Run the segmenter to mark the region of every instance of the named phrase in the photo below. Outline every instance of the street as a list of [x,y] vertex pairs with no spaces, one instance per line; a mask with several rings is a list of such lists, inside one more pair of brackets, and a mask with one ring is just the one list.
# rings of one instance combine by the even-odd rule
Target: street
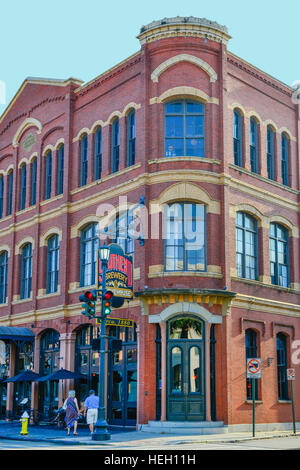
[[179,439],[175,441],[166,443],[159,445],[148,440],[118,443],[112,443],[108,445],[98,444],[100,445],[64,445],[35,442],[21,442],[17,440],[6,440],[2,439],[0,442],[0,450],[54,450],[95,451],[97,450],[104,451],[106,455],[113,454],[119,450],[126,451],[126,455],[131,451],[141,450],[144,451],[166,451],[207,450],[232,450],[230,451],[239,450],[263,451],[270,450],[300,450],[300,436],[291,436],[289,437],[247,440],[238,442],[218,442],[206,443],[196,442],[195,436],[185,440]]

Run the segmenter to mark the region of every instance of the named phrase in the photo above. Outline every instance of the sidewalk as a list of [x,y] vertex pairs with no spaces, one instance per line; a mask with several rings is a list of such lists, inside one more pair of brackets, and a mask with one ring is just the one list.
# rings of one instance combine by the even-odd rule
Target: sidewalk
[[[107,441],[93,441],[87,428],[78,428],[79,436],[67,436],[67,431],[48,426],[28,426],[28,435],[24,436],[20,435],[21,427],[21,423],[15,423],[0,421],[0,440],[8,439],[29,442],[42,442],[51,444],[71,446],[74,445],[103,446],[106,450],[109,448],[117,449],[121,445],[127,448],[140,446],[142,449],[150,445],[154,450],[156,445],[161,448],[161,446],[166,446],[166,451],[171,444],[178,445],[185,443],[193,444],[210,443],[233,443],[256,439],[265,439],[294,436],[293,431],[256,432],[254,439],[251,432],[245,432],[221,434],[201,435],[194,435],[162,434],[134,431],[129,431],[117,429],[110,429],[111,435],[111,440]],[[295,435],[300,436],[300,431]]]

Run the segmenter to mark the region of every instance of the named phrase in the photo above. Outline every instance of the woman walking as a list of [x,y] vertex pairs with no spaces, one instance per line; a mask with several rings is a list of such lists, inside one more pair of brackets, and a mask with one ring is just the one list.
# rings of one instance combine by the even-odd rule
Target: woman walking
[[67,425],[68,433],[69,436],[70,434],[70,430],[72,425],[74,425],[74,435],[78,435],[77,430],[77,424],[79,417],[79,409],[77,400],[75,396],[75,392],[76,391],[73,390],[69,391],[68,398],[66,399],[63,407],[65,408],[66,412],[65,420]]

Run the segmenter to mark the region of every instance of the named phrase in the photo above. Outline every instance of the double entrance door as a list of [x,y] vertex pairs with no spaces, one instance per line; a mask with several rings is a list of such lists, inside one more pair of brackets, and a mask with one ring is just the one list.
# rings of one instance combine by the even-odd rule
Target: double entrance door
[[[175,326],[175,333],[177,328],[177,333],[170,337],[167,344],[167,362],[168,366],[167,389],[167,419],[170,421],[205,421],[205,372],[204,349],[204,337],[202,337],[202,325],[195,320],[187,319],[180,319]],[[199,338],[194,340],[196,333]],[[181,330],[185,334],[179,334]],[[187,328],[182,329],[183,326]]]

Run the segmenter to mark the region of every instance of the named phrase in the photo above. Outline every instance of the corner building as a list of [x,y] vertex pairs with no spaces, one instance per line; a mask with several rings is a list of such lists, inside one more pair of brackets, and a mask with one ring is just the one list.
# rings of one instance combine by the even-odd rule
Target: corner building
[[[227,48],[230,37],[226,27],[205,19],[176,17],[153,22],[142,27],[138,37],[141,46],[138,52],[88,83],[72,78],[65,80],[27,78],[0,119],[0,334],[2,379],[12,377],[29,368],[44,375],[62,367],[83,374],[85,379],[61,382],[1,382],[0,414],[2,418],[18,416],[21,398],[30,396],[31,406],[44,419],[51,417],[70,387],[75,388],[80,401],[84,401],[89,389],[98,387],[99,357],[91,345],[98,332],[94,321],[83,317],[78,297],[85,289],[96,288],[97,208],[104,204],[118,208],[120,198],[127,196],[129,206],[135,205],[144,195],[148,212],[148,236],[143,247],[137,240],[122,239],[122,223],[117,221],[116,242],[134,256],[134,299],[112,312],[112,317],[134,319],[135,328],[108,327],[108,335],[123,339],[122,351],[108,353],[106,383],[107,419],[111,425],[151,427],[160,430],[177,425],[217,428],[250,429],[252,384],[246,377],[246,359],[254,356],[262,359],[262,378],[255,381],[256,421],[261,426],[275,424],[284,428],[291,422],[290,387],[286,375],[287,367],[296,369],[294,388],[296,419],[300,421],[299,369],[296,342],[300,336],[299,203],[299,105],[293,101],[293,89],[231,53]],[[167,225],[169,237],[161,236]],[[191,232],[196,240],[190,248]]]

